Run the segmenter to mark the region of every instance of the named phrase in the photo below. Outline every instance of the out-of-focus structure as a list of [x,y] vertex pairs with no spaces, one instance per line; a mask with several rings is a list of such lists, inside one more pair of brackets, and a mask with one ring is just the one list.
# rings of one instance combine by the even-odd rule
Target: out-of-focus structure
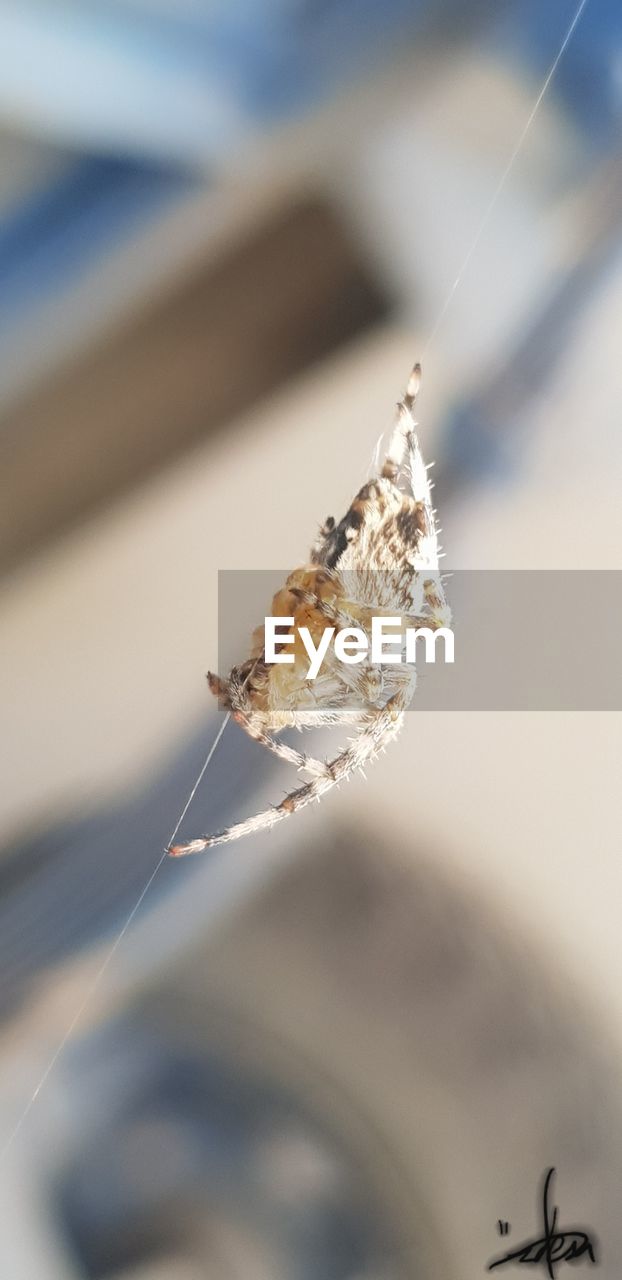
[[[185,864],[157,864],[220,723],[202,678],[217,656],[217,570],[277,568],[302,559],[325,513],[341,511],[362,479],[414,356],[425,357],[419,417],[427,456],[435,456],[448,569],[617,569],[621,542],[618,335],[622,273],[619,143],[622,108],[622,14],[613,0],[588,0],[493,208],[490,201],[576,12],[574,3],[327,0],[90,0],[80,3],[0,2],[0,434],[4,785],[1,806],[0,914],[2,1275],[12,1280],[219,1280],[250,1275],[256,1280],[413,1280],[478,1274],[501,1246],[496,1222],[510,1220],[517,1241],[536,1230],[536,1192],[543,1169],[555,1165],[561,1217],[594,1227],[603,1277],[618,1275],[621,1136],[617,1082],[622,1052],[619,940],[619,715],[597,713],[412,712],[401,741],[368,776],[267,838]],[[230,725],[188,813],[182,835],[215,828],[281,792],[283,773]]]

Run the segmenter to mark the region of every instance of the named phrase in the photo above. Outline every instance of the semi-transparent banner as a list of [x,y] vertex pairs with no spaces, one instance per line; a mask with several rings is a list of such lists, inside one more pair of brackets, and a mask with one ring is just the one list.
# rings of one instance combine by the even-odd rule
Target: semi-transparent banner
[[[253,657],[257,664],[248,683],[274,706],[310,705],[361,708],[370,699],[381,702],[400,679],[416,671],[416,690],[410,707],[414,710],[484,710],[613,711],[622,709],[622,571],[442,570],[440,594],[432,576],[422,575],[397,587],[392,574],[369,573],[364,581],[318,582],[312,575],[307,579],[294,578],[297,595],[285,590],[290,571],[220,571],[217,674],[225,682],[231,670]],[[451,612],[450,620],[439,606],[443,591]]]

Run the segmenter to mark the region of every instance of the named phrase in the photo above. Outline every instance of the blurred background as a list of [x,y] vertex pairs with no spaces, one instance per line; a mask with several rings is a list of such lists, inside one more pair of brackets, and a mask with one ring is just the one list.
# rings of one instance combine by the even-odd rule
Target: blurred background
[[[217,661],[217,570],[295,567],[328,513],[340,516],[365,476],[414,358],[424,359],[419,434],[435,473],[447,569],[619,569],[622,450],[620,423],[622,11],[615,0],[589,0],[490,216],[482,220],[577,8],[573,0],[136,0],[0,0],[0,395],[3,763],[0,808],[0,1108],[1,1276],[11,1280],[417,1280],[481,1275],[498,1250],[539,1233],[538,1187],[545,1168],[556,1165],[559,1218],[594,1229],[603,1276],[618,1276],[622,1244],[620,854],[620,716],[607,713],[412,712],[401,738],[369,773],[269,835],[180,863],[163,862],[140,903],[220,723],[203,676]],[[292,788],[292,776],[230,724],[181,828],[188,838],[247,815]]]

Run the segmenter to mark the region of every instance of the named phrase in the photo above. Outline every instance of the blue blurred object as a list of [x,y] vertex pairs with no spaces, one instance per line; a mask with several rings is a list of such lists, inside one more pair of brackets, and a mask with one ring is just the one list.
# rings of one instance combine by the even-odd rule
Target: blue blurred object
[[[597,139],[602,148],[618,141],[622,114],[622,6],[618,0],[588,0],[556,71],[552,89],[561,100],[565,109],[589,136],[592,148]],[[545,76],[559,50],[562,39],[578,7],[578,0],[549,0],[545,6],[538,0],[521,0],[503,11],[495,35],[495,43],[505,59],[520,62],[537,81]]]
[[7,329],[19,314],[69,287],[78,275],[161,210],[164,203],[187,196],[192,182],[199,182],[239,148],[244,139],[308,108],[364,66],[377,63],[427,6],[407,0],[390,0],[381,7],[369,0],[343,0],[332,3],[283,3],[172,4],[135,0],[49,6],[38,2],[0,2],[0,118],[58,147],[58,173],[44,189],[26,193],[20,200],[0,196],[0,329]]
[[[222,165],[276,126],[308,113],[405,45],[433,57],[430,35],[436,32],[445,51],[478,31],[499,60],[516,65],[539,87],[577,10],[577,0],[507,0],[503,6],[474,0],[466,8],[455,0],[384,0],[233,0],[61,0],[53,6],[41,0],[0,0],[0,123],[41,140],[58,160],[58,171],[43,189],[18,195],[0,190],[0,330],[4,331],[42,303],[68,290],[90,264],[97,263],[168,205],[186,198],[194,183],[213,181]],[[590,162],[617,138],[622,102],[622,7],[617,0],[589,0],[550,85],[570,117],[590,138]]]
[[[100,1096],[103,1080],[108,1103],[103,1114],[91,1106],[81,1118],[80,1143],[58,1178],[57,1195],[66,1230],[88,1276],[100,1276],[134,1261],[148,1239],[151,1252],[163,1249],[191,1214],[208,1225],[213,1254],[218,1257],[218,1223],[223,1221],[261,1256],[267,1250],[273,1261],[273,1274],[296,1280],[363,1280],[381,1273],[389,1280],[399,1274],[394,1255],[398,1252],[375,1206],[362,1172],[336,1134],[326,1130],[295,1096],[245,1065],[241,1044],[233,1061],[188,1044],[194,1010],[181,1000],[173,1036],[160,1034],[145,1015],[120,1016],[74,1049],[68,1071],[81,1100]],[[297,1192],[301,1169],[312,1167],[312,1182],[305,1178],[303,1193]],[[238,1268],[232,1264],[225,1274],[239,1276]]]
[[[122,928],[139,895],[161,857],[170,832],[171,814],[179,813],[187,795],[188,779],[197,775],[214,734],[214,719],[210,719],[174,762],[141,791],[105,811],[87,813],[23,839],[15,839],[0,861],[0,1018],[21,1003],[33,979],[51,965],[99,939],[111,939]],[[255,784],[270,772],[273,762],[256,755],[254,744],[242,734],[225,735],[212,764],[212,786],[196,797],[193,820],[198,826],[227,825],[237,810],[239,769],[253,769]],[[164,858],[146,904],[150,909],[166,894],[179,890],[185,880],[205,874],[205,860],[187,858],[180,863]],[[36,930],[27,926],[37,920]]]
[[2,284],[0,311],[0,333],[10,325],[23,309],[61,291],[66,281],[86,267],[93,258],[103,256],[108,249],[140,223],[151,217],[189,188],[191,180],[161,166],[105,157],[88,157],[71,164],[41,190],[32,193],[0,222],[0,280]]

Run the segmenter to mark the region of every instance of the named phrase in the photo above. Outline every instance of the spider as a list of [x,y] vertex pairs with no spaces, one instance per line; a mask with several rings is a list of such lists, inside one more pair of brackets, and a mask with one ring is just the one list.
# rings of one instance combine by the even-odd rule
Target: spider
[[[396,421],[382,470],[361,488],[340,523],[328,516],[311,550],[309,563],[291,573],[272,601],[272,615],[295,620],[288,634],[293,665],[266,663],[263,628],[255,631],[249,659],[233,669],[226,680],[208,672],[209,689],[251,738],[310,778],[277,804],[216,834],[170,847],[171,856],[191,854],[269,828],[321,796],[378,755],[399,732],[416,684],[414,665],[372,664],[366,659],[356,665],[344,665],[328,652],[316,681],[307,680],[308,660],[297,630],[306,625],[316,645],[325,627],[360,628],[369,635],[372,615],[399,613],[409,624],[434,629],[448,626],[451,617],[438,571],[439,552],[430,484],[416,435],[413,410],[422,371],[417,363],[411,373],[403,399],[398,402]],[[321,761],[298,751],[273,736],[289,726],[301,728],[345,722],[356,726],[348,746],[332,760]]]

